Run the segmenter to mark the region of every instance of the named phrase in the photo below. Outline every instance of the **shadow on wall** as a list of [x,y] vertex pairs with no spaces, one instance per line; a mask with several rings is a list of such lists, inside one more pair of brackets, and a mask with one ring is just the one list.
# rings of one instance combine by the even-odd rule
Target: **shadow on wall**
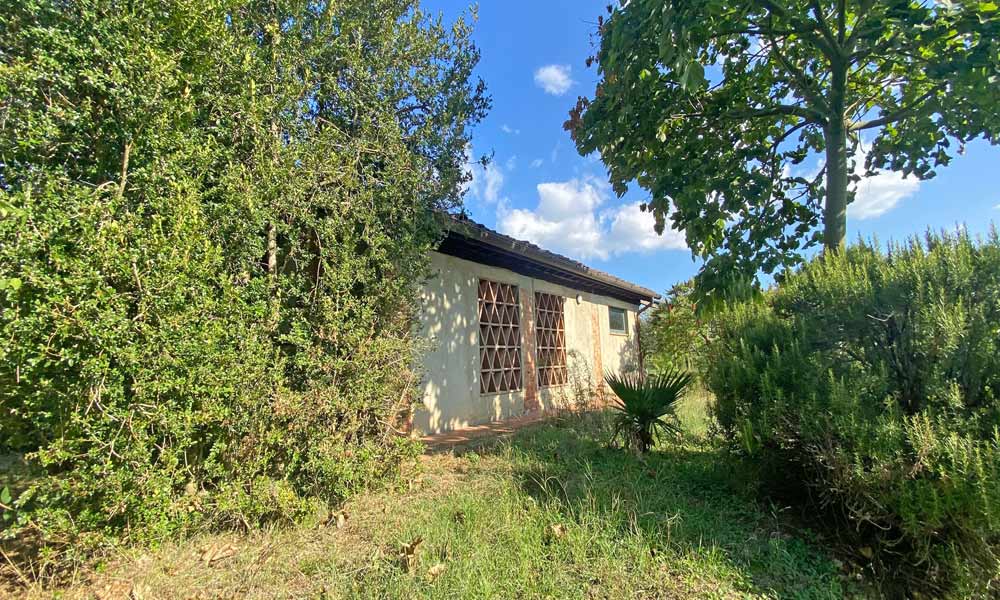
[[[551,406],[545,406],[549,410],[590,411],[605,406],[609,400],[605,395],[611,392],[605,390],[603,399],[599,389],[603,384],[605,374],[595,373],[592,364],[585,354],[576,350],[568,350],[567,355],[567,384],[553,390],[550,402]],[[623,373],[637,372],[639,368],[639,359],[637,345],[630,341],[619,349],[619,363]]]
[[584,354],[576,350],[568,350],[567,355],[567,384],[551,390],[549,403],[552,406],[546,406],[546,410],[561,410],[580,411],[595,408],[597,387],[596,375],[590,362]]
[[[475,277],[457,277],[454,272],[445,277],[440,273],[434,273],[425,281],[420,298],[420,314],[417,325],[417,336],[420,340],[416,362],[420,380],[413,410],[412,424],[415,429],[426,431],[443,431],[464,427],[463,419],[457,415],[445,420],[441,403],[455,386],[465,391],[472,383],[479,384],[472,373],[479,373],[475,363],[469,364],[468,339],[470,328],[474,325],[462,308],[469,288],[476,285]],[[432,406],[425,405],[425,398],[433,398]]]
[[619,364],[621,373],[634,373],[640,371],[640,360],[638,340],[638,336],[634,335],[629,341],[621,346],[619,350]]
[[[525,410],[523,392],[483,395],[479,394],[480,376],[478,296],[479,275],[465,270],[448,268],[446,263],[437,266],[436,271],[425,281],[421,294],[420,317],[417,334],[422,355],[416,362],[421,379],[412,414],[412,427],[423,432],[442,432],[521,415]],[[597,373],[593,363],[594,350],[567,350],[568,383],[563,386],[540,391],[543,408],[547,410],[585,410],[606,405],[608,400],[604,384],[604,373]],[[635,336],[615,348],[603,348],[609,354],[616,352],[621,372],[638,371],[639,359]],[[522,345],[526,326],[532,326],[522,315]],[[598,331],[592,342],[601,343],[602,337]],[[532,362],[522,359],[522,369]],[[527,373],[522,372],[523,383],[527,384]]]
[[[412,421],[413,428],[425,432],[445,432],[493,421],[507,419],[524,413],[523,395],[521,391],[480,395],[480,369],[478,292],[481,275],[452,265],[445,256],[424,283],[421,294],[419,336],[423,338],[426,351],[422,358],[422,379]],[[526,326],[522,314],[521,327]]]

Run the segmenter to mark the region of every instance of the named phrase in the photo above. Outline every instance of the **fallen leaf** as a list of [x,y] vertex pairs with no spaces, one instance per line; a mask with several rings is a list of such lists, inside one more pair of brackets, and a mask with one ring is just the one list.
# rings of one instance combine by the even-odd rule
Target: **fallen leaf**
[[237,552],[238,549],[232,544],[228,544],[224,545],[214,545],[204,548],[201,555],[201,561],[207,564],[212,564],[221,560],[234,556]]
[[343,510],[336,513],[335,517],[335,521],[337,529],[340,529],[344,527],[348,518],[348,514]]
[[417,562],[417,552],[418,548],[423,541],[421,537],[417,537],[412,542],[402,545],[398,558],[401,568],[406,572],[412,572]]
[[104,585],[103,588],[96,591],[95,595],[98,600],[116,600],[122,598],[128,598],[131,593],[132,585],[129,581],[116,580]]
[[150,586],[140,583],[138,583],[133,585],[129,596],[130,600],[142,600],[154,597]]
[[874,553],[871,547],[866,546],[859,549],[861,555],[868,559],[873,559]]
[[546,533],[545,535],[546,541],[550,541],[554,539],[560,539],[566,535],[566,528],[561,524],[552,524],[546,529]]
[[442,574],[445,570],[446,567],[444,563],[437,563],[428,569],[427,575],[431,581],[432,581]]

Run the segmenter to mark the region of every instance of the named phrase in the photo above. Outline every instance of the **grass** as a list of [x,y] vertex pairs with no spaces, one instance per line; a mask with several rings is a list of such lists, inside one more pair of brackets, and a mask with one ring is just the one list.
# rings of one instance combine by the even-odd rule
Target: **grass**
[[[684,440],[665,444],[644,458],[605,447],[608,416],[595,413],[562,417],[521,431],[511,439],[477,449],[426,456],[410,468],[404,490],[363,495],[346,504],[343,525],[301,526],[263,531],[248,535],[217,534],[165,545],[152,552],[128,551],[57,592],[63,597],[215,598],[219,597],[410,598],[840,598],[857,590],[809,533],[790,528],[779,512],[756,503],[738,463],[703,435],[706,423],[700,398],[694,398],[679,412],[689,434]],[[28,597],[46,597],[54,591],[35,588]]]

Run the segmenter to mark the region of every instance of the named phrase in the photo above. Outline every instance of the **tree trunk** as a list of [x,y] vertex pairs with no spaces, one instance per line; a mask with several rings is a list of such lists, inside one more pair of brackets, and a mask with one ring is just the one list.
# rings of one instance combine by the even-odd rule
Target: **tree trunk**
[[834,67],[831,80],[830,109],[830,118],[825,130],[826,158],[826,199],[824,213],[824,245],[826,249],[835,251],[844,247],[846,240],[847,207],[849,199],[848,181],[847,130],[845,120],[846,70]]

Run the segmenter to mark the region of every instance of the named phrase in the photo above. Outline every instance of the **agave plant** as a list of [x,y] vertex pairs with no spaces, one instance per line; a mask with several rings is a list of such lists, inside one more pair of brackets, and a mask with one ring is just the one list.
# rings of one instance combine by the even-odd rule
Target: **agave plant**
[[691,374],[677,369],[670,369],[661,373],[647,376],[641,373],[607,374],[604,379],[617,397],[613,405],[617,412],[612,442],[621,437],[624,447],[632,447],[645,454],[662,434],[680,434],[675,413],[676,406],[694,379]]

